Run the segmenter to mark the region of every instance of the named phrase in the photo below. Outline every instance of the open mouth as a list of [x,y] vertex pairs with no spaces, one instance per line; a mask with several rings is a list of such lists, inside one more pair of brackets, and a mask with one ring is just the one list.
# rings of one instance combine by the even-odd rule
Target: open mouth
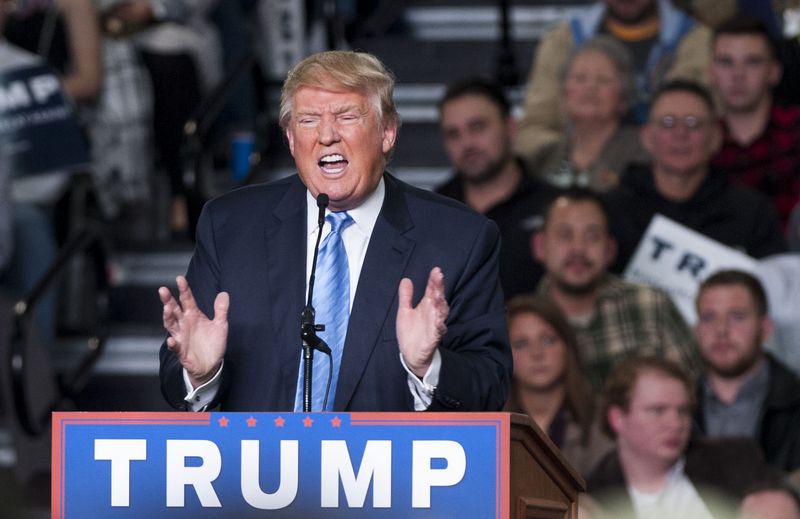
[[569,268],[578,268],[584,270],[588,269],[592,266],[591,262],[584,258],[578,257],[574,257],[569,259],[565,262],[565,266]]
[[319,167],[327,174],[337,174],[344,170],[348,164],[348,161],[340,154],[330,154],[322,157],[318,162]]

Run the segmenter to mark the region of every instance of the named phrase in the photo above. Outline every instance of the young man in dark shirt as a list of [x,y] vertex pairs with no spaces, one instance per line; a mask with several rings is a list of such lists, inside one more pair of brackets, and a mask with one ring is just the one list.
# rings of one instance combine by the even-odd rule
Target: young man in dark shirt
[[557,192],[555,188],[528,175],[521,162],[513,154],[511,145],[515,130],[515,123],[508,100],[499,86],[481,79],[468,79],[451,86],[439,104],[440,122],[445,150],[455,170],[454,178],[438,188],[437,192],[463,202],[496,222],[501,233],[500,277],[506,299],[520,293],[532,291],[542,274],[542,269],[532,258],[529,245],[532,233],[542,224],[542,211]]

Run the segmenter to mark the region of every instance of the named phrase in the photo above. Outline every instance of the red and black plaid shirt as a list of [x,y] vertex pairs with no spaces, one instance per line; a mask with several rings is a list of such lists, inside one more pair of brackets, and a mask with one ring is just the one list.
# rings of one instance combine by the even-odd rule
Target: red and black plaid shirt
[[714,158],[712,163],[715,169],[727,175],[734,182],[762,192],[772,199],[778,211],[784,230],[790,213],[800,199],[800,106],[781,106],[773,105],[768,124],[764,132],[748,146],[742,146],[732,139],[723,121],[724,139],[721,150]]

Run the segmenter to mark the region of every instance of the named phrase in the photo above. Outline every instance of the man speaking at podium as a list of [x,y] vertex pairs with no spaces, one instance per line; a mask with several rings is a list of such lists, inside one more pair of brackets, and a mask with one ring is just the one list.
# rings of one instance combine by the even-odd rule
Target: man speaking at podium
[[[185,278],[178,277],[178,301],[165,286],[159,289],[167,338],[160,351],[161,392],[173,407],[191,410],[222,409],[232,411],[301,411],[308,400],[312,411],[500,410],[506,400],[511,364],[498,271],[499,240],[496,225],[465,206],[401,182],[384,171],[397,137],[399,120],[392,96],[393,78],[378,59],[366,53],[331,51],[310,56],[291,69],[282,90],[280,120],[299,174],[276,182],[236,190],[207,203],[198,222],[196,248]],[[314,352],[311,391],[305,391],[300,312],[306,325],[311,318],[311,333],[331,355]]]

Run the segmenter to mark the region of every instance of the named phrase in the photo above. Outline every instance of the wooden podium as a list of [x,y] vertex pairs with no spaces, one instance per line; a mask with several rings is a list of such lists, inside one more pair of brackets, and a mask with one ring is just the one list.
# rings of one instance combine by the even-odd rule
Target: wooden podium
[[585,483],[582,477],[572,468],[546,434],[526,415],[512,414],[510,436],[510,494],[509,498],[510,510],[510,519],[574,519],[578,517],[578,493],[585,491]]
[[211,519],[273,517],[277,519],[292,518],[402,519],[454,517],[473,517],[477,519],[565,519],[578,517],[578,495],[585,484],[548,438],[526,416],[502,413],[79,413],[54,413],[52,473],[52,519],[80,519],[99,516],[109,519],[137,516],[169,518],[199,517]]

